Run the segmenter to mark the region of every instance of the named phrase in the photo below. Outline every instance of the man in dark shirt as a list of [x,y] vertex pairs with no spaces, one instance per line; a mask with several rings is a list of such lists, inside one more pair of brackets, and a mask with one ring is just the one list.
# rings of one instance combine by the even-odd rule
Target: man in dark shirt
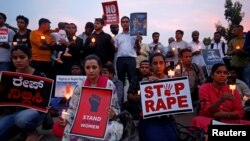
[[114,50],[114,44],[113,44],[111,36],[103,31],[104,22],[103,19],[99,18],[96,18],[94,24],[95,31],[94,32],[91,36],[88,37],[85,43],[84,48],[84,52],[86,55],[86,56],[90,54],[96,54],[101,60],[103,65],[108,64],[112,64],[114,56],[115,51]]
[[140,118],[140,114],[142,110],[141,108],[140,93],[140,82],[145,78],[149,76],[150,76],[150,64],[148,60],[143,60],[140,64],[139,70],[140,74],[135,77],[131,80],[131,84],[129,86],[127,93],[127,101],[124,105],[124,109],[131,113],[131,116],[132,114],[134,120],[138,120]]

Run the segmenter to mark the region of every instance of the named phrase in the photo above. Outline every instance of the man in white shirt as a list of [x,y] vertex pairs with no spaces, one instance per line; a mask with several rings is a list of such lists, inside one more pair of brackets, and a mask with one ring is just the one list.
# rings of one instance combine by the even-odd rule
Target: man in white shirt
[[191,48],[193,56],[192,61],[192,63],[196,63],[196,64],[201,66],[203,67],[205,66],[205,62],[201,53],[201,49],[205,49],[205,45],[201,42],[199,40],[199,32],[197,31],[193,31],[192,34],[192,38],[193,40],[189,43],[189,47]]
[[125,16],[124,15],[121,19],[121,26],[123,30],[123,31],[116,36],[114,40],[115,42],[115,46],[117,53],[117,63],[116,63],[118,79],[122,81],[125,86],[125,80],[126,74],[127,74],[129,82],[131,82],[132,81],[130,80],[136,76],[136,60],[137,54],[140,50],[140,46],[139,41],[140,35],[136,36],[130,36],[129,25],[130,21],[129,17]]

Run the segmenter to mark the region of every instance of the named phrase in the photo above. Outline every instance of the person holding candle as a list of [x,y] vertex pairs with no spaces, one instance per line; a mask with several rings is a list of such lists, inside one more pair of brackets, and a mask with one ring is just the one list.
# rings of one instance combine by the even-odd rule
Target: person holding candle
[[115,53],[114,44],[112,37],[108,34],[103,31],[104,24],[104,20],[101,18],[96,18],[94,24],[94,31],[92,35],[87,38],[84,47],[84,51],[83,51],[86,56],[92,54],[96,54],[101,60],[103,65],[108,64],[113,64],[114,56]]
[[249,65],[250,67],[249,60],[249,52],[244,51],[243,48],[245,40],[245,36],[243,30],[244,32],[244,28],[242,25],[238,25],[234,27],[234,31],[235,36],[228,44],[228,46],[227,55],[232,56],[231,65],[231,66],[236,67],[238,72],[239,72],[239,79],[243,81],[249,86],[250,86],[250,72]]
[[[41,125],[42,122],[45,116],[45,114],[36,110],[29,108],[18,107],[14,107],[12,108],[8,108],[9,112],[9,114],[3,116],[0,120],[0,139],[4,141],[9,139],[9,138],[14,136],[12,135],[18,133],[22,132],[22,136],[23,138],[27,138],[26,141],[33,141],[37,139],[41,139],[42,135],[38,134],[36,128]],[[15,68],[15,72],[16,72],[39,76],[46,77],[45,74],[34,68],[30,65],[31,57],[31,49],[23,45],[16,45],[11,51],[11,59]]]
[[[177,139],[177,135],[174,128],[174,122],[175,120],[172,115],[164,115],[162,116],[155,117],[144,119],[140,119],[139,124],[139,132],[140,140],[145,141],[176,141]],[[161,80],[168,79],[168,76],[164,73],[166,68],[165,59],[164,55],[160,53],[155,53],[150,59],[150,63],[152,70],[152,75],[147,78],[143,79],[143,81],[157,81]]]
[[221,122],[237,124],[246,124],[250,125],[250,121],[243,120],[244,115],[244,111],[241,102],[241,98],[237,89],[234,90],[234,94],[232,94],[232,90],[230,90],[229,86],[227,83],[228,71],[225,64],[219,63],[213,65],[211,72],[210,78],[208,79],[208,83],[203,84],[200,88],[199,90],[200,108],[199,115],[194,117],[191,122],[191,125],[196,126],[202,128],[206,131],[208,131],[208,126],[211,122],[212,119],[219,119]]
[[111,107],[101,107],[107,110],[107,115],[109,118],[109,120],[107,128],[105,135],[104,140],[109,140],[113,139],[119,141],[122,137],[123,129],[123,125],[115,120],[114,121],[114,117],[120,113],[120,108],[118,102],[117,93],[116,88],[112,81],[105,77],[100,76],[100,74],[102,67],[101,61],[99,57],[93,54],[89,55],[83,60],[82,65],[84,68],[86,73],[86,77],[80,82],[78,84],[75,88],[71,99],[69,104],[69,108],[66,113],[69,113],[69,118],[65,120],[61,119],[60,122],[62,125],[66,125],[64,132],[63,141],[68,141],[74,138],[78,141],[83,140],[92,140],[87,138],[74,136],[69,134],[75,114],[78,105],[77,104],[79,100],[82,88],[82,86],[95,87],[103,88],[112,89],[113,93],[112,99],[111,102]]
[[53,37],[50,33],[50,22],[49,20],[45,18],[41,18],[38,23],[39,24],[39,28],[36,30],[31,31],[30,35],[30,39],[32,54],[32,61],[31,63],[33,67],[40,70],[46,74],[46,76],[53,79],[54,78],[51,56],[53,47],[54,49],[55,41]]

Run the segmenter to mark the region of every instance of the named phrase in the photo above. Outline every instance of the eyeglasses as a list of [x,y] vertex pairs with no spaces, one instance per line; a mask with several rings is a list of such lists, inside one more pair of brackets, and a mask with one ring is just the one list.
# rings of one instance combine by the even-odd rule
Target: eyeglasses
[[129,21],[122,21],[122,23],[129,23]]

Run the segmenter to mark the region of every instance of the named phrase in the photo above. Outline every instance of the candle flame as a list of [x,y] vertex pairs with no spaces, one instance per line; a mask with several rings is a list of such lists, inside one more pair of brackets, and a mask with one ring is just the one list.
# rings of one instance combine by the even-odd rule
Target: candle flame
[[41,36],[41,39],[44,40],[45,40],[45,36]]
[[75,36],[73,36],[73,40],[76,40],[78,38]]
[[91,39],[91,42],[95,43],[95,41],[96,41],[94,37]]

